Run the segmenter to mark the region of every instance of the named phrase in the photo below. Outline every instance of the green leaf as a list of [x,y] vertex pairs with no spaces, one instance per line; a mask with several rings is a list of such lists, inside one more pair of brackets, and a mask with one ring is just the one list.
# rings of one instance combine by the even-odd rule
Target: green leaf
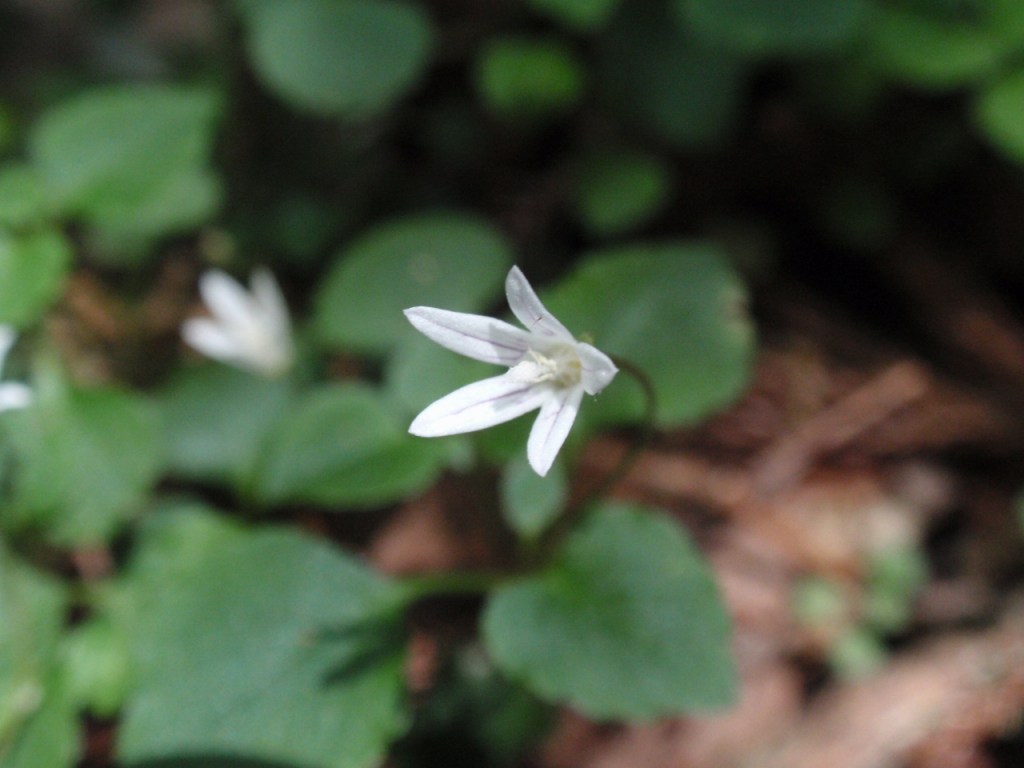
[[46,309],[61,293],[66,275],[71,265],[72,253],[69,243],[59,232],[47,230],[16,236],[0,230],[0,322],[24,328],[38,321]]
[[[731,402],[747,384],[754,348],[753,330],[745,308],[745,289],[725,259],[713,246],[697,243],[666,243],[625,246],[592,253],[582,259],[581,266],[545,297],[546,306],[578,337],[588,334],[603,352],[624,357],[643,370],[653,383],[657,397],[657,422],[664,427],[692,423]],[[635,420],[642,410],[641,390],[622,372],[592,403],[585,403],[580,414],[597,413],[603,421]]]
[[62,768],[73,764],[77,745],[77,723],[74,712],[57,672],[57,649],[67,606],[66,594],[58,583],[16,560],[0,543],[0,764],[6,768],[37,768],[44,765]]
[[596,154],[585,157],[581,163],[575,192],[576,206],[583,224],[591,234],[601,237],[622,233],[643,224],[654,216],[665,204],[671,185],[671,176],[668,167],[659,157],[646,153],[630,151]]
[[847,599],[842,584],[834,580],[818,577],[807,577],[798,582],[794,588],[792,596],[792,605],[794,614],[801,623],[809,627],[834,630],[838,625],[849,622]]
[[863,608],[865,621],[871,628],[883,633],[893,633],[904,629],[911,619],[913,599],[921,587],[927,582],[928,564],[919,549],[911,546],[894,548],[875,553],[870,558],[865,600]]
[[404,635],[396,587],[325,543],[285,529],[245,530],[196,510],[181,509],[154,516],[141,532],[140,546],[112,615],[130,641],[137,688],[127,704],[119,734],[119,759],[126,763],[184,756],[199,758],[229,755],[237,758],[325,768],[365,768],[380,762],[390,741],[407,728],[403,686]]
[[[384,373],[386,394],[403,410],[405,416],[410,419],[432,402],[464,385],[497,374],[493,367],[453,353],[417,334],[403,340],[388,360]],[[455,435],[433,440],[439,451],[447,454],[447,464],[457,470],[467,468],[473,462],[471,435]]]
[[709,48],[685,32],[662,0],[626,3],[612,20],[604,37],[599,64],[600,82],[607,100],[623,121],[641,127],[657,138],[687,149],[706,147],[726,137],[737,113],[744,86],[745,69],[739,59]]
[[583,32],[595,31],[605,25],[621,0],[528,0],[528,4],[536,12],[547,16],[576,31]]
[[0,734],[0,764],[5,768],[38,768],[42,766],[57,768],[72,768],[78,764],[80,739],[78,714],[65,682],[55,673],[49,677],[43,698],[38,707],[10,744],[2,744],[3,736]]
[[212,213],[217,200],[216,181],[205,171],[219,109],[217,98],[208,90],[170,86],[124,85],[90,91],[53,108],[40,119],[30,137],[30,153],[56,205],[98,227],[110,227],[157,236],[193,225]]
[[[133,200],[113,198],[95,200],[90,212],[90,223],[101,231],[107,240],[127,240],[129,246],[163,234],[184,231],[208,218],[220,205],[222,194],[220,180],[209,171],[189,169],[166,179],[164,184],[154,188],[148,196]],[[132,254],[114,253],[97,253],[98,256],[121,263],[132,260]]]
[[16,228],[34,226],[43,221],[51,212],[46,187],[39,173],[28,164],[8,164],[0,168],[0,225]]
[[1024,70],[1018,70],[987,85],[978,95],[974,107],[974,120],[987,138],[998,150],[1011,159],[1019,163],[1024,163]]
[[992,0],[966,19],[909,7],[881,5],[877,7],[870,28],[872,33],[867,41],[866,55],[878,68],[892,77],[926,88],[937,89],[957,88],[984,80],[996,73],[1006,58],[1024,47],[1024,7],[1016,0]]
[[853,681],[866,678],[884,666],[887,654],[886,648],[877,635],[865,628],[853,628],[838,638],[829,650],[828,659],[836,674],[845,679]]
[[249,26],[248,50],[254,67],[269,88],[294,105],[311,111],[338,114],[356,118],[371,116],[388,108],[415,84],[427,66],[432,48],[432,29],[421,7],[392,0],[291,0],[285,2],[253,4],[246,15]]
[[415,332],[400,343],[388,360],[385,370],[385,381],[388,393],[412,415],[422,410],[430,404],[458,388],[475,381],[499,374],[504,370],[457,354]]
[[149,403],[126,393],[105,389],[81,390],[40,395],[33,407],[7,414],[7,424],[16,452],[17,463],[14,481],[14,505],[11,513],[16,525],[42,526],[50,539],[61,544],[92,544],[108,539],[138,506],[160,470],[158,420]]
[[483,221],[469,216],[454,214],[431,214],[406,217],[376,227],[348,247],[340,256],[322,283],[315,304],[315,323],[321,337],[329,344],[371,352],[386,352],[401,339],[415,332],[401,311],[412,306],[432,306],[458,311],[480,311],[495,297],[512,262],[511,252],[502,237]]
[[678,11],[697,34],[713,45],[722,45],[738,52],[757,55],[830,53],[851,42],[865,24],[868,7],[865,0],[773,0],[675,0]]
[[131,687],[128,653],[123,632],[104,617],[92,619],[76,626],[65,639],[63,649],[63,664],[70,696],[78,705],[99,717],[109,718],[115,716],[126,700]]
[[414,439],[407,434],[405,425],[379,394],[367,386],[350,384],[325,387],[311,394],[292,411],[272,435],[256,475],[254,492],[257,497],[269,503],[300,501],[326,505],[368,508],[394,502],[429,485],[440,470],[443,451],[429,441]]
[[497,37],[489,40],[483,49],[477,63],[476,79],[478,88],[487,106],[494,112],[506,118],[528,121],[539,121],[563,114],[577,104],[583,94],[585,73],[567,44],[559,40],[506,37]]
[[224,365],[205,365],[181,371],[172,381],[162,397],[163,431],[168,470],[189,478],[231,482],[243,488],[255,471],[257,459],[270,433],[283,417],[292,401],[291,385],[286,380],[255,376]]
[[502,474],[500,488],[504,519],[517,534],[528,540],[536,539],[554,520],[564,508],[569,496],[568,480],[562,464],[557,461],[545,477],[538,476],[529,465],[525,453],[521,451],[519,456],[507,464]]
[[592,717],[646,719],[726,706],[734,700],[737,686],[729,648],[729,621],[708,567],[683,531],[667,518],[632,507],[608,504],[593,514],[567,541],[556,562],[540,574],[499,589],[488,604],[483,621],[484,642],[501,670],[546,698],[566,702]]

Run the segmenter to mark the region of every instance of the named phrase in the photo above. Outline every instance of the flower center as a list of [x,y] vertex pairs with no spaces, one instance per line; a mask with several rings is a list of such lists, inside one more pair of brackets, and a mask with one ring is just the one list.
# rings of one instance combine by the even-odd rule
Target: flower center
[[561,388],[576,386],[581,380],[582,364],[573,346],[566,344],[562,344],[553,347],[543,353],[533,349],[528,350],[528,356],[511,369],[515,377],[532,384],[551,382]]

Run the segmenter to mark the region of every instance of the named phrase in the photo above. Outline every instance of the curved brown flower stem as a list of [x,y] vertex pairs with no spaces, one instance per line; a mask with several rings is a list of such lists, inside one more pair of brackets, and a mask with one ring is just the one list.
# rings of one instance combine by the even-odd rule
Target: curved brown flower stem
[[645,400],[643,415],[639,431],[629,448],[614,466],[597,485],[569,507],[565,512],[548,530],[541,539],[538,549],[542,555],[550,554],[555,545],[573,528],[587,508],[595,501],[608,495],[630,470],[650,441],[654,433],[657,398],[651,378],[639,367],[626,359],[615,357],[611,358],[621,371],[631,376],[642,388]]

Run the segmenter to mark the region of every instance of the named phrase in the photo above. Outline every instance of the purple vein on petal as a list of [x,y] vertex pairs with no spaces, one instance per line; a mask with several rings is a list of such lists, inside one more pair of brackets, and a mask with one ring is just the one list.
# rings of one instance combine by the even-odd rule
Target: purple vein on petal
[[529,348],[529,333],[503,321],[484,316],[455,312],[428,307],[415,307],[405,310],[405,314],[414,327],[429,338],[444,347],[459,354],[488,363],[510,366],[519,361]]

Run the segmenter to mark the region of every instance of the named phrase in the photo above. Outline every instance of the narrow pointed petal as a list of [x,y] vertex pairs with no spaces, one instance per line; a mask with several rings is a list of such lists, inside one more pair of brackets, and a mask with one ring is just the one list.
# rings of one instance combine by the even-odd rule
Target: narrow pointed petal
[[290,317],[286,301],[276,281],[270,272],[264,269],[260,269],[254,272],[250,280],[253,298],[261,311],[261,322],[264,329],[263,337],[252,351],[254,355],[254,363],[267,375],[276,375],[286,370],[292,365],[295,355],[294,344],[292,338]]
[[538,475],[545,477],[566,439],[576,418],[583,395],[583,389],[578,386],[557,391],[557,396],[545,401],[530,432],[527,448],[528,461]]
[[530,334],[506,322],[488,317],[428,307],[416,307],[404,310],[406,316],[414,327],[429,338],[444,347],[459,354],[488,363],[512,366],[519,362],[529,349]]
[[218,270],[209,270],[201,276],[199,286],[204,303],[215,318],[240,334],[251,333],[250,329],[260,321],[256,316],[257,310],[252,299],[247,293],[244,287],[228,274]]
[[182,326],[182,336],[185,342],[194,349],[207,356],[215,359],[234,363],[245,357],[245,352],[235,338],[227,333],[217,322],[204,318],[194,318],[185,321]]
[[415,418],[409,429],[410,433],[424,437],[451,435],[480,430],[508,421],[541,406],[551,395],[551,389],[516,380],[506,374],[472,383],[453,392],[430,405]]
[[587,394],[595,395],[605,388],[612,380],[619,370],[612,360],[605,354],[591,345],[584,343],[577,343],[576,350],[581,362],[582,368],[581,383]]
[[26,407],[31,404],[33,397],[32,391],[27,385],[14,382],[0,384],[0,412],[14,409],[18,409]]
[[17,333],[13,326],[7,325],[0,325],[0,371],[2,369],[8,353],[14,344],[17,336]]
[[545,337],[567,341],[573,341],[574,337],[543,305],[519,268],[514,265],[506,279],[506,294],[510,308],[519,321],[531,332]]
[[276,335],[290,341],[290,317],[287,304],[277,282],[269,271],[265,269],[256,269],[250,280],[252,294],[263,311],[263,317],[273,329]]

